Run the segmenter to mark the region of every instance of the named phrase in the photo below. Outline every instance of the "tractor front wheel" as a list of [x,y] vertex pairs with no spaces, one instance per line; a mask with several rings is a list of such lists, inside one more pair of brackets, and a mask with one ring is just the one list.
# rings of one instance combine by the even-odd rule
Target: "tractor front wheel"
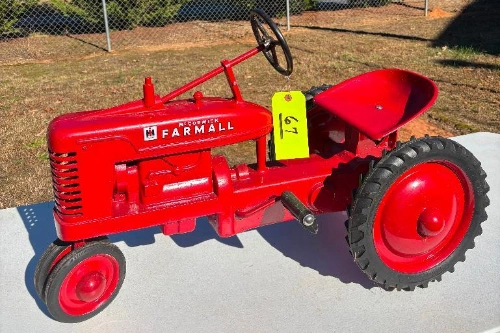
[[46,250],[43,254],[38,263],[35,270],[34,277],[34,281],[35,289],[39,297],[44,301],[44,290],[48,275],[52,270],[57,263],[67,254],[72,251],[72,244],[56,239]]
[[117,246],[106,241],[95,241],[76,248],[64,256],[54,267],[48,277],[44,290],[44,300],[51,315],[58,321],[72,323],[83,321],[96,315],[112,302],[116,296],[123,282],[125,275],[125,258]]
[[428,137],[403,143],[383,157],[368,174],[361,185],[351,208],[348,224],[348,244],[356,262],[369,278],[389,290],[394,289],[412,290],[417,286],[426,288],[430,281],[441,279],[441,275],[447,271],[453,272],[456,262],[465,260],[465,252],[474,246],[474,238],[482,232],[480,224],[487,219],[485,207],[490,203],[486,195],[489,189],[485,180],[486,175],[477,159],[464,147],[450,140],[438,137]]

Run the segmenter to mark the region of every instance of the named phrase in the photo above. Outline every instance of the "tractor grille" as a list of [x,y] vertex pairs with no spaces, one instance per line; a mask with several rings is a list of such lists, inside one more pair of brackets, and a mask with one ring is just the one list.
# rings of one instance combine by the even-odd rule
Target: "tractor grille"
[[82,203],[81,192],[78,173],[78,166],[75,152],[65,153],[56,153],[49,151],[49,154],[55,200],[55,209],[61,214],[66,215],[77,216],[82,214]]

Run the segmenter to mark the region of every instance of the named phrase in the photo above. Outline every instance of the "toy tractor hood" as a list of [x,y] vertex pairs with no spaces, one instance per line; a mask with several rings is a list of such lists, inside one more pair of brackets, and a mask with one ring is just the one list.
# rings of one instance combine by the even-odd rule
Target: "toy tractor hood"
[[139,153],[164,153],[158,150],[165,150],[164,154],[173,154],[227,145],[257,138],[268,134],[272,128],[272,120],[271,113],[266,109],[258,105],[244,101],[237,101],[233,99],[209,98],[202,97],[200,93],[195,93],[194,99],[172,101],[164,104],[158,96],[154,96],[155,102],[149,108],[144,100],[136,101],[108,109],[73,113],[60,116],[56,118],[50,123],[48,131],[48,147],[53,152],[70,152],[79,150],[77,147],[105,141],[126,141]]

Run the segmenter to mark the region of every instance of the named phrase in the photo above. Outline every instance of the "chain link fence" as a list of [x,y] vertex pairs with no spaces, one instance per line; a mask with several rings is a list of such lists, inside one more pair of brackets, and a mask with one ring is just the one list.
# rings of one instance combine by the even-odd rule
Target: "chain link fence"
[[[243,36],[249,31],[248,16],[251,9],[260,7],[286,28],[297,26],[335,23],[341,25],[355,17],[364,17],[384,20],[389,16],[411,17],[424,15],[428,0],[37,0],[3,0],[0,4],[0,63],[12,63],[29,61],[31,59],[57,59],[67,55],[116,50],[132,47],[153,47],[157,45],[171,45],[201,41],[209,41],[222,38]],[[453,6],[459,7],[469,0],[430,0],[452,9]]]

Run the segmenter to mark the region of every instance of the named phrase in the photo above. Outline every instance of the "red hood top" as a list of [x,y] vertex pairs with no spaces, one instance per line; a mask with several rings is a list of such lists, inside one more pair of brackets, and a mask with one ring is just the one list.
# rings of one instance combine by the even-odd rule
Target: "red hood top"
[[136,101],[108,109],[80,112],[59,116],[50,123],[48,129],[48,145],[50,150],[54,152],[68,152],[77,151],[79,146],[105,141],[113,141],[118,140],[128,142],[137,153],[158,155],[160,150],[165,150],[165,154],[171,154],[222,146],[253,139],[268,134],[272,128],[272,116],[268,110],[256,104],[219,98],[202,98],[197,101],[191,100],[179,100],[163,104],[157,95],[155,103],[152,107],[145,107],[143,100]]

